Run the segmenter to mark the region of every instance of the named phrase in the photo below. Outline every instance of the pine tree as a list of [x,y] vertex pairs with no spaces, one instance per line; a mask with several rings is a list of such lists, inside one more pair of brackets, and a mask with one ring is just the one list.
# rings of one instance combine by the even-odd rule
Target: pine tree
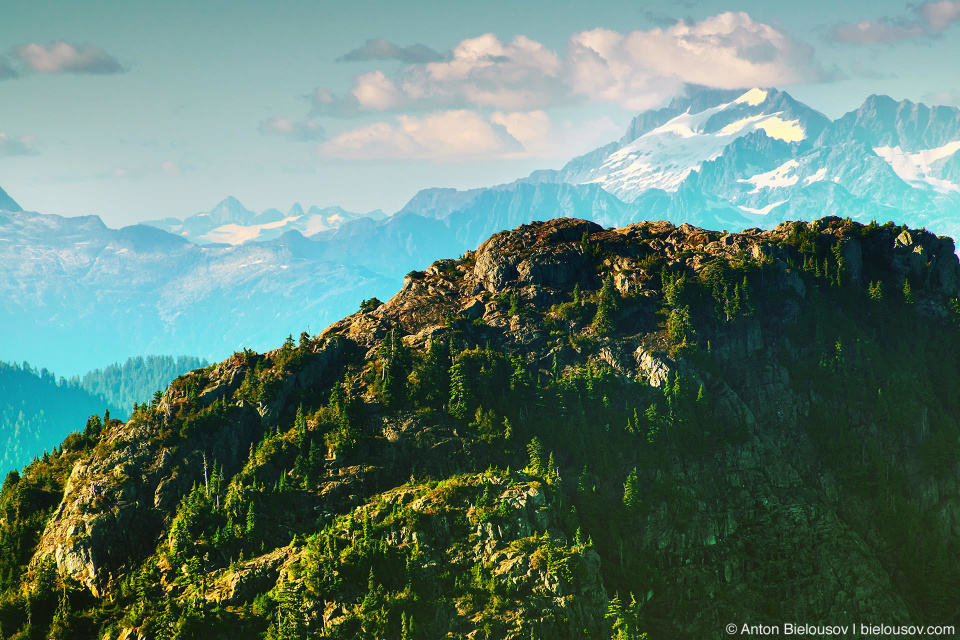
[[473,402],[473,396],[467,370],[467,364],[464,358],[458,358],[451,369],[450,376],[450,404],[449,411],[451,415],[464,420],[469,414],[469,409]]
[[304,447],[304,442],[307,431],[307,425],[306,420],[303,414],[303,407],[301,403],[298,407],[294,423],[294,429],[298,446],[302,451]]
[[254,541],[257,539],[259,531],[258,530],[258,521],[254,501],[251,501],[248,507],[246,516],[245,533],[246,537],[247,537]]
[[559,477],[559,473],[555,463],[554,455],[552,451],[550,452],[546,471],[546,480],[550,483],[554,483],[559,484],[557,481]]
[[617,293],[614,286],[612,274],[608,274],[598,295],[597,302],[597,311],[593,321],[593,325],[599,334],[604,335],[610,332],[614,329],[613,316],[617,309]]
[[637,475],[637,470],[635,467],[628,475],[624,486],[623,503],[629,514],[634,515],[638,512],[641,500],[640,495],[640,490],[639,481]]
[[529,457],[529,462],[526,471],[532,475],[538,476],[542,476],[545,471],[542,446],[538,438],[534,437],[527,446],[527,450]]
[[910,284],[909,279],[905,279],[904,285],[902,291],[903,291],[904,301],[907,304],[914,304],[915,301]]

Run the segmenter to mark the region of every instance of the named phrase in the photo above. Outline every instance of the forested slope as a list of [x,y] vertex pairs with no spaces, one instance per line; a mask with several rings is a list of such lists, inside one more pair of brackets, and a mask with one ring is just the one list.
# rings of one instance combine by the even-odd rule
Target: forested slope
[[409,274],[397,296],[265,354],[248,351],[182,376],[125,423],[95,419],[54,454],[7,478],[0,496],[0,633],[3,637],[442,638],[723,638],[729,622],[957,625],[960,596],[960,467],[957,462],[960,370],[958,263],[952,240],[925,232],[831,219],[728,234],[658,222],[608,230],[580,220],[554,220],[496,234],[476,251]]

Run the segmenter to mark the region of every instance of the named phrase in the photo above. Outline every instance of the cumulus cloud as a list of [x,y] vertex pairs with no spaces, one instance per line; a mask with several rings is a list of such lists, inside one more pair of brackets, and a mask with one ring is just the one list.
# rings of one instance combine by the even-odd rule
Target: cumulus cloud
[[261,134],[281,136],[293,141],[302,142],[317,141],[325,139],[325,131],[321,126],[311,120],[297,120],[289,118],[274,116],[274,117],[261,121],[258,128]]
[[335,95],[325,88],[317,88],[311,98],[312,104],[311,117],[322,116],[349,118],[360,116],[365,113],[389,111],[404,104],[408,104],[409,100],[383,72],[378,70],[354,77],[354,87],[345,95]]
[[364,45],[337,58],[337,62],[354,62],[376,60],[388,60],[393,59],[408,63],[425,63],[441,61],[443,57],[440,53],[425,45],[417,44],[401,47],[382,38],[367,39]]
[[479,157],[516,158],[563,158],[592,149],[617,137],[621,128],[608,117],[578,122],[562,121],[557,123],[543,110],[507,112],[496,111],[486,116],[473,110],[445,110],[419,117],[400,115],[390,121],[382,121],[343,132],[318,147],[320,156],[347,159],[376,159],[467,160]]
[[866,20],[851,24],[839,24],[832,28],[830,35],[837,42],[853,44],[889,44],[916,39],[937,37],[960,18],[960,0],[942,0],[924,2],[911,7],[912,16],[891,17],[887,16],[874,20]]
[[508,134],[502,126],[492,123],[476,112],[465,110],[450,110],[432,113],[422,117],[398,115],[393,123],[384,121],[340,133],[321,145],[318,150],[321,156],[344,159],[466,159],[481,156],[495,156],[522,151],[520,143]]
[[622,128],[606,116],[593,120],[574,122],[568,120],[556,122],[545,112],[540,109],[528,112],[494,112],[490,117],[491,122],[503,126],[510,135],[522,145],[523,151],[508,154],[504,157],[566,158],[586,152],[619,137]]
[[25,71],[38,73],[111,74],[120,73],[126,71],[118,60],[99,47],[92,45],[77,45],[62,41],[56,41],[45,45],[30,43],[14,46],[10,54],[21,63]]
[[684,84],[697,84],[718,88],[796,84],[834,80],[835,74],[826,70],[816,61],[812,48],[795,40],[777,28],[754,20],[745,12],[726,12],[697,23],[678,22],[669,28],[623,34],[615,31],[600,29],[574,34],[568,46],[569,83],[572,91],[587,98],[616,102],[630,109],[646,109],[657,105],[665,98],[678,92]]
[[[349,118],[379,116],[377,122],[340,132],[319,146],[321,156],[341,158],[373,158],[564,157],[574,150],[583,152],[615,137],[619,128],[609,119],[577,123],[553,120],[547,112],[552,107],[588,103],[608,103],[634,111],[655,107],[691,83],[720,89],[833,81],[838,75],[821,67],[812,48],[778,27],[756,21],[744,12],[726,12],[697,22],[652,16],[668,26],[623,33],[605,28],[574,33],[559,52],[521,34],[506,42],[491,33],[463,40],[447,53],[427,62],[414,62],[388,73],[378,70],[354,76],[350,90],[341,93],[321,86],[312,93],[310,117]],[[344,56],[343,60],[399,58],[398,47],[386,41],[370,40],[366,46]]]
[[812,48],[798,41],[779,28],[753,20],[748,14],[727,12],[698,22],[679,20],[668,27],[622,33],[604,28],[572,34],[563,52],[554,51],[522,34],[505,43],[491,33],[462,41],[441,60],[408,66],[391,76],[377,71],[357,76],[350,91],[339,95],[322,86],[313,93],[311,116],[352,117],[376,113],[427,110],[485,109],[507,111],[528,111],[581,102],[613,102],[631,110],[655,106],[690,82],[720,88],[793,84],[831,80],[836,76],[817,63]]
[[568,94],[561,80],[561,63],[558,55],[541,44],[524,36],[518,36],[508,43],[503,43],[493,33],[462,41],[443,60],[408,66],[396,80],[389,78],[380,70],[354,77],[354,85],[348,93],[339,95],[322,86],[313,93],[311,115],[347,118],[371,113],[417,109],[425,110],[442,109],[452,110],[473,106],[506,109],[534,108],[563,101]]
[[4,133],[0,133],[0,157],[24,156],[36,154],[35,143],[35,136],[27,135],[16,137]]

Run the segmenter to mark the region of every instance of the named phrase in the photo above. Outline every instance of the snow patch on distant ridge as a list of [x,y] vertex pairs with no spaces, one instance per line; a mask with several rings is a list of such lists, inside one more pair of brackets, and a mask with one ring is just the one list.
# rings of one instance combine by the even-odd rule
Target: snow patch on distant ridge
[[762,215],[766,215],[773,209],[786,202],[786,200],[782,200],[770,204],[765,207],[761,208],[754,208],[743,206],[738,207],[743,211],[754,214]]
[[960,186],[948,181],[936,177],[937,169],[936,164],[952,156],[960,150],[960,141],[955,141],[937,148],[924,150],[910,153],[904,151],[899,147],[877,147],[872,150],[887,162],[898,176],[912,186],[928,186],[941,193],[954,192],[960,192]]
[[799,163],[795,160],[790,160],[769,172],[758,174],[746,179],[741,179],[737,182],[752,184],[755,188],[748,193],[754,194],[763,189],[783,188],[795,185],[799,180],[799,176],[793,172],[799,167]]

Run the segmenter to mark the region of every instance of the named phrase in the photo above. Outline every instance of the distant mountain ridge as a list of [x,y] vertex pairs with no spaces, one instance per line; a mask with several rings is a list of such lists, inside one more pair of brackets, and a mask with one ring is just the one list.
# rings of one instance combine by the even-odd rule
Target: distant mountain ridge
[[893,219],[956,236],[960,226],[960,109],[944,106],[932,107],[882,96],[869,96],[860,108],[832,121],[781,91],[756,88],[744,92],[695,89],[687,98],[675,100],[669,107],[637,116],[621,140],[574,159],[558,171],[535,171],[527,180],[533,182],[597,183],[623,200],[637,205],[640,219],[666,219],[697,224],[725,223],[733,230],[750,226],[770,228],[785,220],[828,214],[865,221]]
[[486,236],[533,221],[564,217],[584,218],[606,226],[622,226],[645,219],[733,231],[831,215],[863,222],[893,220],[947,235],[960,237],[960,108],[928,106],[871,95],[859,108],[834,121],[779,90],[761,88],[721,91],[693,87],[665,107],[636,115],[622,138],[572,160],[561,169],[537,171],[514,182],[463,191],[447,188],[423,189],[395,214],[355,214],[336,207],[252,212],[231,196],[209,211],[182,219],[169,218],[112,231],[94,216],[71,218],[19,212],[0,215],[0,295],[0,327],[23,339],[6,344],[0,358],[36,362],[72,374],[144,353],[191,353],[215,361],[244,346],[254,346],[311,328],[315,332],[333,319],[354,311],[362,299],[394,291],[406,272],[442,257],[474,249]]
[[334,319],[341,308],[354,308],[361,298],[384,294],[396,282],[361,267],[332,263],[280,242],[249,243],[239,246],[198,246],[179,236],[143,224],[111,230],[95,215],[72,218],[26,212],[0,213],[0,332],[11,339],[3,341],[1,359],[32,361],[69,376],[145,353],[193,353],[209,359],[246,347],[256,347],[311,328],[315,332]]
[[12,212],[21,211],[22,209],[19,204],[15,201],[0,187],[0,211],[8,211]]
[[218,203],[211,211],[197,213],[183,220],[176,218],[165,218],[161,220],[149,220],[142,223],[182,236],[197,244],[224,244],[235,245],[250,241],[262,241],[274,239],[286,232],[294,230],[309,235],[339,227],[346,222],[366,218],[381,220],[387,216],[380,209],[363,214],[351,212],[337,206],[321,208],[312,205],[306,212],[299,203],[294,203],[286,215],[277,209],[267,209],[259,213],[247,209],[235,198],[231,196]]

